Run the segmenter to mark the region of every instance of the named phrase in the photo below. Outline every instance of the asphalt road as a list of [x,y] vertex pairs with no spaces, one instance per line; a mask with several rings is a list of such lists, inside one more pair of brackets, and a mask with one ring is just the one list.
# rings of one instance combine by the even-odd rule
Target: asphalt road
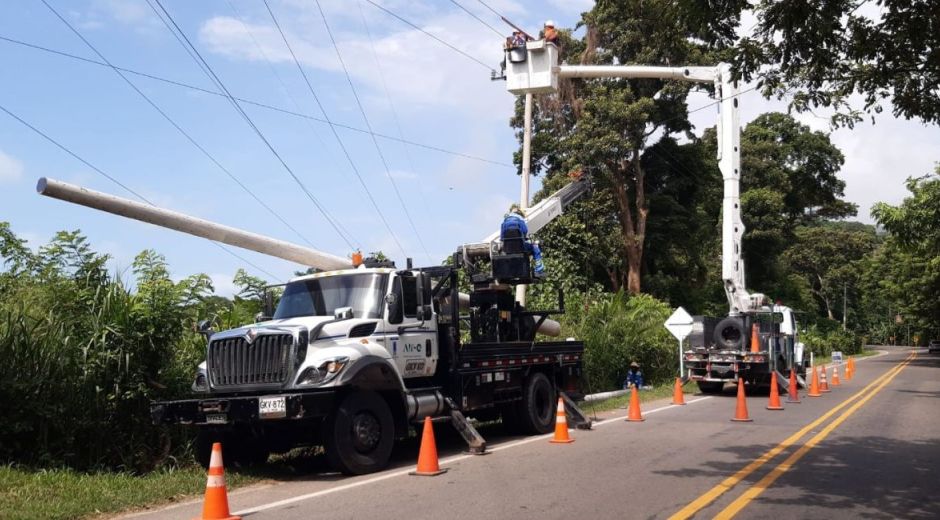
[[[752,423],[731,423],[735,405],[733,389],[728,386],[725,395],[688,397],[686,407],[674,407],[665,402],[644,404],[645,423],[626,423],[623,409],[603,416],[592,431],[572,431],[573,444],[550,444],[547,437],[501,437],[497,430],[484,430],[492,451],[486,456],[461,455],[459,439],[437,425],[441,465],[450,471],[437,477],[409,477],[417,452],[415,444],[400,445],[395,467],[377,474],[350,478],[317,470],[299,479],[258,486],[229,494],[232,511],[249,519],[372,518],[446,519],[601,518],[737,517],[742,518],[940,518],[940,413],[940,357],[898,348],[878,357],[859,361],[855,378],[819,398],[803,397],[801,404],[786,405],[785,411],[766,411],[767,394],[747,397]],[[142,518],[198,518],[201,504],[192,502],[134,516]]]

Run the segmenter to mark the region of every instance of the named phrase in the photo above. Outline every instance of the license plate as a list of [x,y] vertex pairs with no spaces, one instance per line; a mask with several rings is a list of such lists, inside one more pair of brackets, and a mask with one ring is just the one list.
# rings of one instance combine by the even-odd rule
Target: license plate
[[259,415],[261,419],[278,418],[286,417],[286,396],[277,396],[275,397],[263,397],[259,398]]
[[224,424],[228,423],[226,414],[206,414],[206,422],[210,424]]

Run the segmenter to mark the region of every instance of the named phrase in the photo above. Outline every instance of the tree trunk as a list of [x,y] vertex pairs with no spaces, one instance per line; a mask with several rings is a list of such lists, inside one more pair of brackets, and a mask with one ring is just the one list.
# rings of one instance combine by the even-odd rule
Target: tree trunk
[[[633,153],[633,160],[625,160],[620,162],[618,170],[620,179],[614,179],[615,192],[619,210],[623,245],[628,267],[626,282],[627,291],[631,294],[637,294],[641,292],[641,274],[646,225],[648,216],[648,208],[645,196],[645,173],[639,161],[640,153],[640,146],[634,146]],[[632,183],[632,202],[630,191]],[[629,182],[632,176],[633,182]]]

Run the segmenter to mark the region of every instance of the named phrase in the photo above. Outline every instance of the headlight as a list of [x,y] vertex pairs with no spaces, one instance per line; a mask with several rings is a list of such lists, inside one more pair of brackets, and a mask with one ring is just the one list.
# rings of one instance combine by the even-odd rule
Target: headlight
[[197,374],[194,381],[192,385],[192,392],[204,392],[208,391],[208,383],[206,373],[200,370]]
[[309,367],[303,371],[301,375],[297,380],[297,385],[316,385],[323,384],[331,380],[348,365],[349,357],[338,357],[325,361],[316,367]]

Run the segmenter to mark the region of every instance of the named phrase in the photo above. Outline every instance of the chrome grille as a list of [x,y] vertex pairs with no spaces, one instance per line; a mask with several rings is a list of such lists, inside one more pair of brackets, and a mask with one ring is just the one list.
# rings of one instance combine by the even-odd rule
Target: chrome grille
[[208,365],[210,380],[213,387],[219,387],[276,384],[281,384],[286,381],[290,372],[290,356],[293,337],[289,334],[278,334],[274,335],[260,335],[250,344],[242,337],[215,340],[210,343],[208,355]]

